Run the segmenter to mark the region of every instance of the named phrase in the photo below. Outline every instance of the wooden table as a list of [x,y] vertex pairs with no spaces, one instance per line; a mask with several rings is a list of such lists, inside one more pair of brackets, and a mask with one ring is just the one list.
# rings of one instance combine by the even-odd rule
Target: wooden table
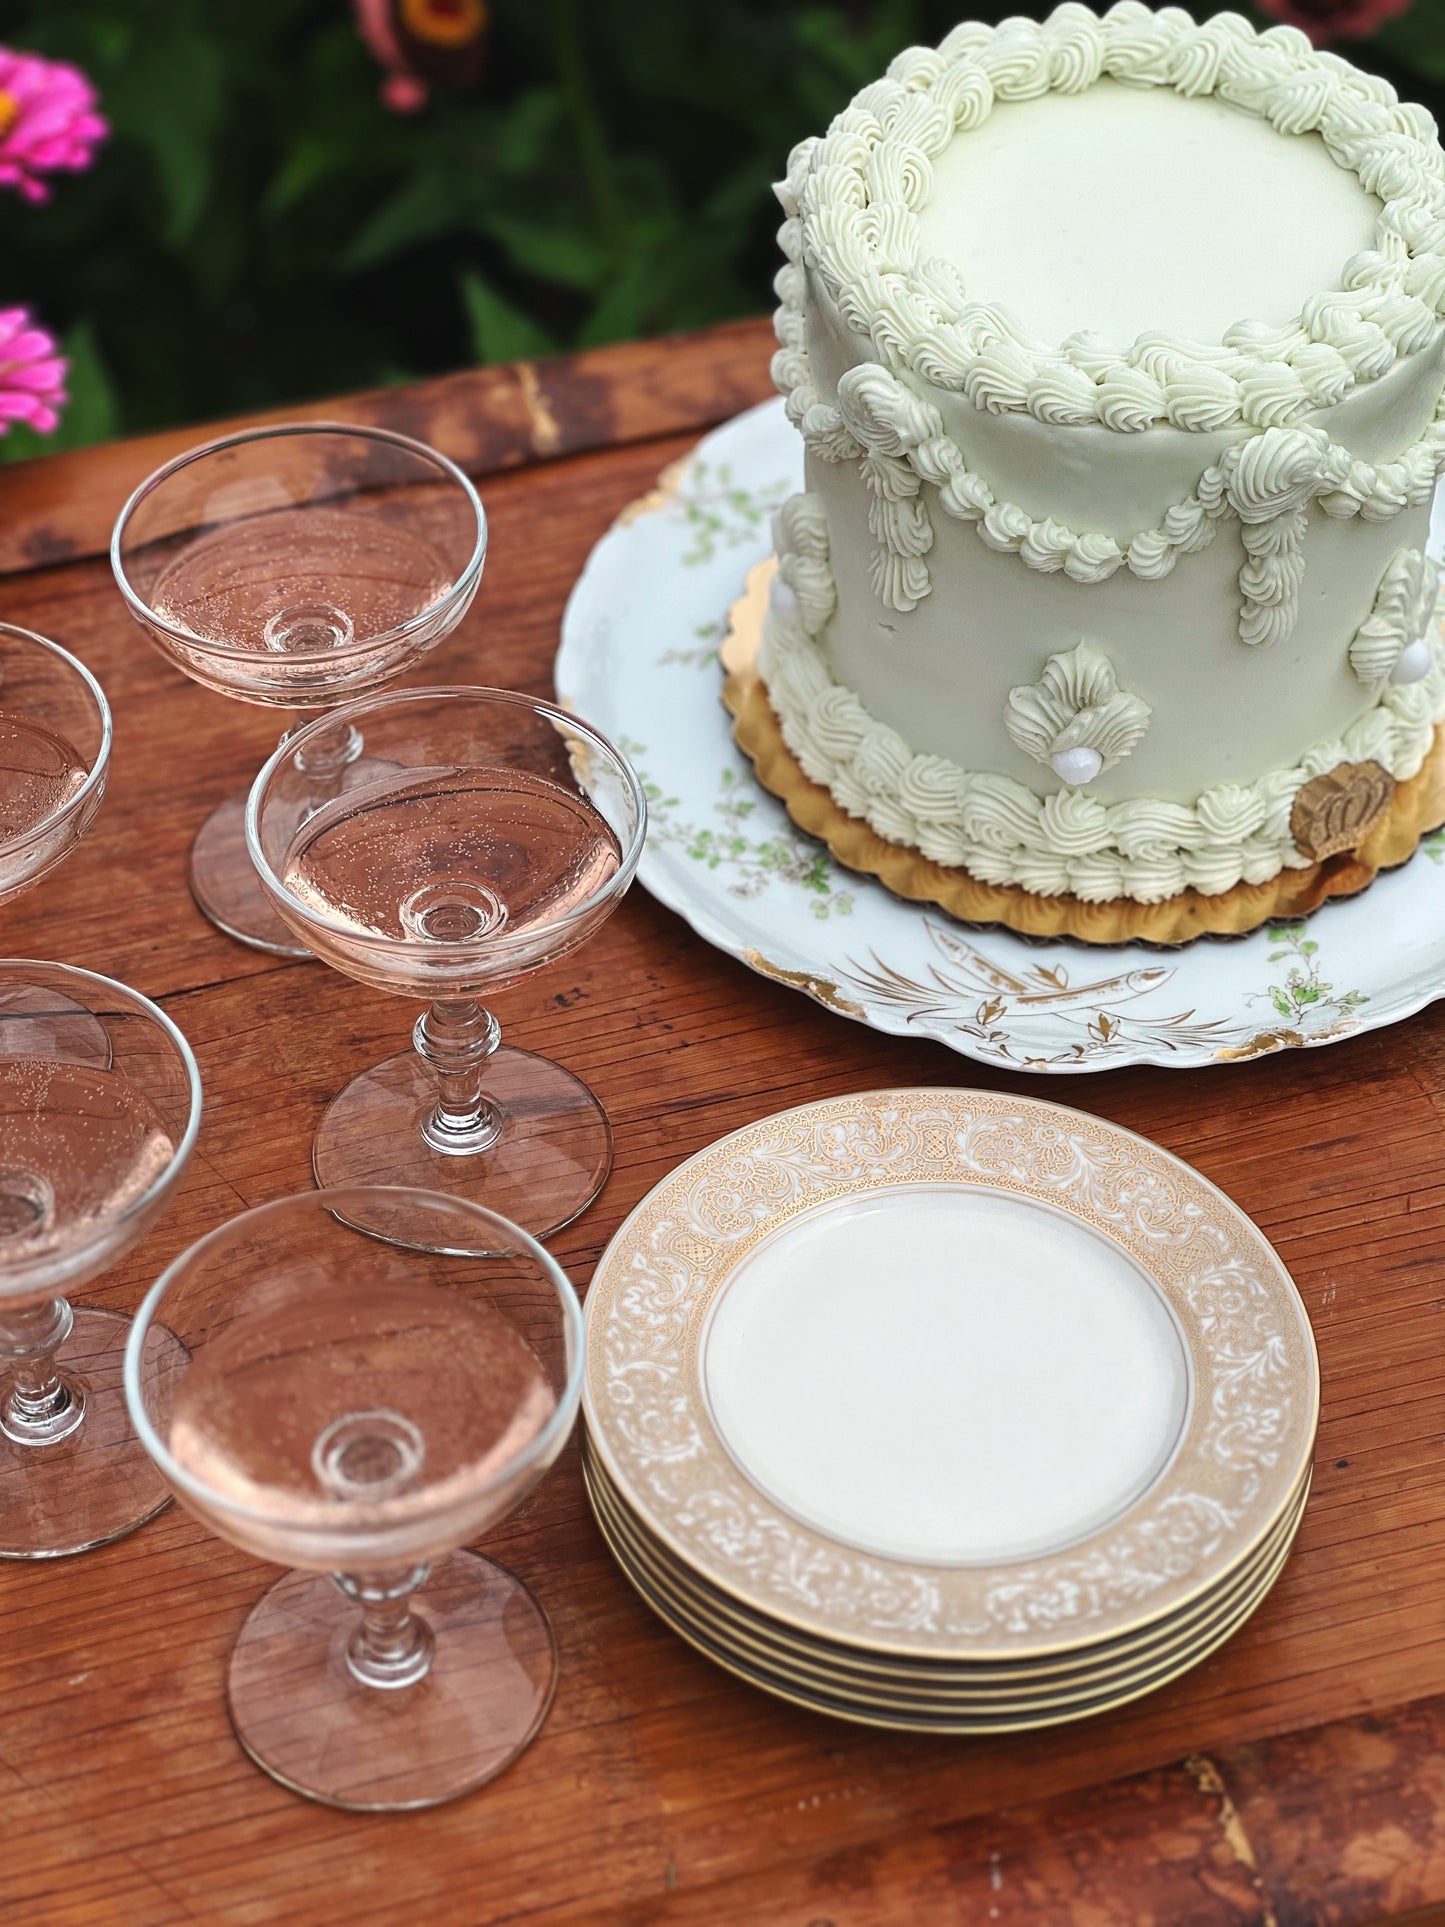
[[[560,1638],[561,1690],[540,1739],[502,1779],[468,1800],[415,1817],[345,1817],[286,1794],[242,1757],[223,1711],[223,1667],[236,1626],[272,1575],[173,1509],[129,1539],[72,1561],[0,1567],[0,1921],[43,1923],[546,1921],[871,1923],[1352,1923],[1433,1911],[1445,1895],[1445,1005],[1410,1022],[1325,1048],[1206,1072],[1118,1071],[1070,1084],[1068,1098],[1157,1139],[1223,1185],[1275,1240],[1305,1295],[1323,1353],[1324,1409],[1313,1498],[1293,1562],[1249,1628],[1188,1678],[1116,1716],[1040,1735],[966,1743],[880,1735],[791,1709],[735,1682],[669,1635],[632,1594],[606,1554],[583,1497],[576,1448],[489,1545],[537,1589]],[[86,1295],[130,1309],[169,1257],[226,1215],[310,1185],[309,1142],[322,1105],[355,1072],[401,1045],[411,1012],[315,964],[287,963],[232,945],[200,918],[184,889],[184,850],[209,804],[252,774],[274,742],[274,719],[195,688],[161,660],[123,611],[103,553],[114,512],[134,481],[197,434],[188,430],[0,471],[0,617],[50,633],[95,667],[116,711],[113,783],[94,832],[64,867],[3,913],[8,953],[62,959],[117,976],[162,1001],[196,1046],[207,1092],[200,1146],[174,1209],[136,1254]],[[500,1000],[508,1033],[573,1065],[601,1095],[616,1126],[617,1165],[599,1202],[555,1244],[580,1285],[621,1218],[669,1168],[720,1135],[788,1103],[889,1083],[1040,1085],[851,1024],[713,952],[639,888],[586,948]],[[493,534],[483,589],[466,622],[426,665],[425,680],[497,682],[547,694],[564,597],[608,522],[707,427],[768,394],[766,325],[746,322],[690,338],[476,373],[300,412],[383,422],[434,441],[482,479]]]

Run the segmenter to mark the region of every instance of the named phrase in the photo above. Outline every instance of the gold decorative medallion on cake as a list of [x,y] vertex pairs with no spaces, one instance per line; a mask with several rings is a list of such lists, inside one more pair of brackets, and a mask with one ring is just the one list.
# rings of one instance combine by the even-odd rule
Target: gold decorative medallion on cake
[[847,862],[968,919],[1105,941],[1241,931],[1363,885],[1445,818],[1434,746],[1445,703],[1437,566],[1424,554],[1431,502],[1445,456],[1445,163],[1430,115],[1286,27],[1259,33],[1230,13],[1205,21],[1125,0],[1103,15],[1066,3],[1041,23],[961,24],[935,49],[910,49],[788,161],[774,376],[806,445],[805,487],[777,512],[775,580],[756,612],[755,662],[729,683],[741,741],[800,821]]

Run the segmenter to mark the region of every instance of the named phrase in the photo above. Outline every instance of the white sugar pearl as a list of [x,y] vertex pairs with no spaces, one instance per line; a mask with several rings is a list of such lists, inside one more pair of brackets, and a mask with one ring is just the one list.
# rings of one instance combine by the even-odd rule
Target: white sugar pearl
[[797,622],[799,611],[798,598],[790,585],[777,574],[772,583],[769,600],[772,611],[782,622],[791,624]]
[[1089,747],[1081,746],[1055,753],[1051,759],[1051,766],[1061,780],[1073,788],[1090,783],[1100,773],[1104,761],[1098,751]]
[[1423,637],[1411,643],[1403,650],[1390,675],[1390,683],[1397,685],[1407,685],[1418,681],[1428,674],[1432,664],[1432,652],[1428,640]]

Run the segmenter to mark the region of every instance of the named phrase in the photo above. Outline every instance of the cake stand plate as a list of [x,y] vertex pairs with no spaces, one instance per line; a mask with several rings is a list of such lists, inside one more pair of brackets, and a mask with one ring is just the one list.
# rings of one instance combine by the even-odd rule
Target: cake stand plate
[[[1305,922],[1276,923],[1237,940],[1202,940],[1178,950],[1028,941],[1001,929],[971,928],[835,864],[824,846],[796,828],[732,741],[717,650],[749,569],[771,552],[770,513],[802,483],[802,444],[777,400],[748,411],[707,437],[599,541],[568,603],[555,673],[559,697],[610,735],[633,760],[648,791],[651,820],[639,876],[651,893],[718,949],[844,1015],[888,1033],[929,1037],[979,1061],[1034,1072],[1075,1073],[1149,1063],[1178,1069],[1241,1061],[1282,1049],[1313,1047],[1404,1019],[1445,994],[1445,830],[1427,837],[1412,859],[1356,897],[1326,904]],[[1445,497],[1437,493],[1430,549],[1445,555]]]

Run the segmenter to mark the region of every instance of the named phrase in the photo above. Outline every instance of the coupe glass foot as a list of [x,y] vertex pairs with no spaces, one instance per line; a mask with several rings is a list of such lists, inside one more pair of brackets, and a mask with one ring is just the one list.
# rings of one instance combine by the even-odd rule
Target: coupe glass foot
[[[124,1400],[122,1373],[129,1318],[96,1307],[74,1308],[72,1330],[55,1358],[62,1378],[80,1385],[84,1399],[84,1417],[77,1429],[49,1444],[18,1445],[0,1432],[0,1558],[54,1558],[84,1551],[130,1532],[164,1508],[170,1496],[131,1426]],[[167,1332],[178,1363],[184,1362],[184,1348]]]
[[303,959],[312,955],[272,908],[247,850],[244,833],[246,792],[227,797],[204,822],[191,845],[187,876],[192,896],[203,914],[224,933],[248,946],[279,955]]
[[500,1115],[501,1131],[490,1147],[470,1154],[437,1151],[421,1131],[437,1100],[437,1077],[414,1051],[399,1054],[353,1080],[333,1102],[322,1121],[313,1150],[314,1173],[321,1188],[367,1184],[409,1185],[464,1197],[507,1218],[542,1240],[578,1216],[599,1193],[612,1163],[611,1131],[601,1105],[582,1080],[550,1060],[503,1044],[486,1061],[484,1096]]
[[526,1587],[510,1573],[472,1552],[456,1552],[439,1561],[410,1606],[433,1635],[433,1660],[425,1676],[411,1684],[385,1688],[360,1683],[347,1662],[359,1610],[329,1577],[301,1572],[286,1574],[259,1602],[241,1629],[231,1660],[228,1687],[231,1722],[244,1749],[261,1768],[292,1790],[336,1807],[364,1811],[413,1810],[459,1797],[495,1777],[524,1750],[546,1718],[556,1679],[556,1651],[547,1617]]

